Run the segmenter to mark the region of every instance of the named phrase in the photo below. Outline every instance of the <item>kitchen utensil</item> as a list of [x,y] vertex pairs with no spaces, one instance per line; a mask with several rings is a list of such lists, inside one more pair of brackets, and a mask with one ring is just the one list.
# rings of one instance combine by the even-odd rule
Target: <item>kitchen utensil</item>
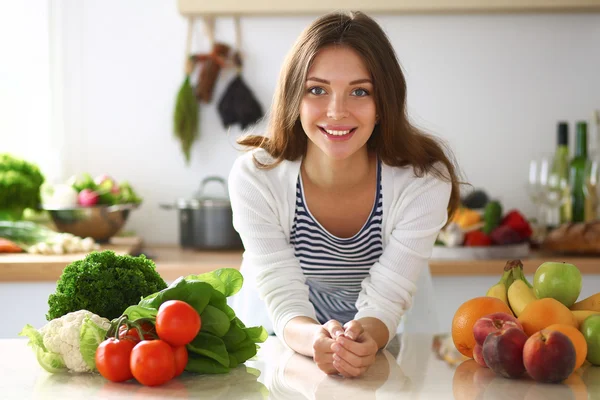
[[99,242],[106,242],[113,236],[118,233],[125,224],[131,211],[139,206],[135,204],[120,204],[110,206],[104,205],[88,206],[84,207],[62,208],[44,207],[52,219],[58,231],[70,233],[83,238],[90,237]]
[[[217,176],[209,176],[202,180],[199,190],[192,199],[178,199],[175,204],[159,204],[162,209],[179,209],[179,221],[180,243],[181,247],[201,250],[214,249],[239,249],[243,247],[239,235],[233,227],[231,206],[227,192],[227,184],[225,179]],[[225,196],[206,196],[206,185],[212,182],[219,183],[225,191]]]

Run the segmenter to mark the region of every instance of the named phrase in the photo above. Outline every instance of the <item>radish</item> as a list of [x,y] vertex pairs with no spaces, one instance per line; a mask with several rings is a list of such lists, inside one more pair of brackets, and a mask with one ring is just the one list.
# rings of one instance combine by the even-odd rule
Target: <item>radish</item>
[[83,206],[92,206],[98,203],[99,198],[98,194],[94,191],[90,189],[84,189],[79,192],[78,197],[78,203]]

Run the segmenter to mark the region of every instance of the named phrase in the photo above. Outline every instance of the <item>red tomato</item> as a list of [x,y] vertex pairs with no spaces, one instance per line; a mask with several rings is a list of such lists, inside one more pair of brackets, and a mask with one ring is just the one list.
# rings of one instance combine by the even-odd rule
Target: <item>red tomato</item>
[[165,302],[159,307],[156,319],[156,331],[160,339],[165,341],[174,347],[182,346],[191,342],[196,336],[201,328],[201,318],[197,311],[187,303],[179,300],[170,300]]
[[148,386],[157,386],[165,383],[174,377],[175,373],[175,358],[171,346],[164,341],[160,340],[143,340],[134,347],[131,353],[130,363],[131,371],[136,380],[142,384]]
[[182,374],[187,364],[188,360],[188,352],[186,346],[180,346],[178,347],[174,347],[173,350],[175,361],[175,377],[176,377]]
[[[119,329],[119,336],[121,339],[125,339],[133,341],[136,345],[140,340],[139,335],[137,329],[133,328],[133,327],[128,330],[126,325],[122,325]],[[152,340],[156,338],[156,337],[152,335],[156,333],[154,327],[151,323],[147,322],[143,322],[140,327],[142,331],[145,340]]]
[[134,378],[130,366],[130,356],[135,345],[131,340],[119,340],[115,338],[109,338],[101,343],[96,350],[95,356],[96,368],[103,377],[113,382],[122,382]]

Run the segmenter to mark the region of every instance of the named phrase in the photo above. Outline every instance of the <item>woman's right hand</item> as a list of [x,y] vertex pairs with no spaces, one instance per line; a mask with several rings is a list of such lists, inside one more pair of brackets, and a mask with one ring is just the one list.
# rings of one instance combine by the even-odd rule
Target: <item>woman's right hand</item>
[[336,338],[344,333],[344,329],[338,321],[334,320],[330,320],[322,326],[320,330],[317,331],[313,341],[313,360],[320,369],[327,374],[338,374],[339,372],[333,365],[333,351],[331,348],[334,343]]

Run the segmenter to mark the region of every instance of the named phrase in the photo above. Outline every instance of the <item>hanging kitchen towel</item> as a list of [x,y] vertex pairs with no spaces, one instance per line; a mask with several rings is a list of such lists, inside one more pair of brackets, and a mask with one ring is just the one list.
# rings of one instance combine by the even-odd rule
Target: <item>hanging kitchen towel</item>
[[242,68],[241,51],[241,31],[239,25],[239,18],[235,16],[236,42],[236,50],[233,57],[234,63],[237,69],[237,73],[226,89],[218,105],[218,111],[223,124],[226,128],[239,123],[242,129],[246,129],[249,126],[259,121],[264,115],[261,105],[243,79],[241,72]]

